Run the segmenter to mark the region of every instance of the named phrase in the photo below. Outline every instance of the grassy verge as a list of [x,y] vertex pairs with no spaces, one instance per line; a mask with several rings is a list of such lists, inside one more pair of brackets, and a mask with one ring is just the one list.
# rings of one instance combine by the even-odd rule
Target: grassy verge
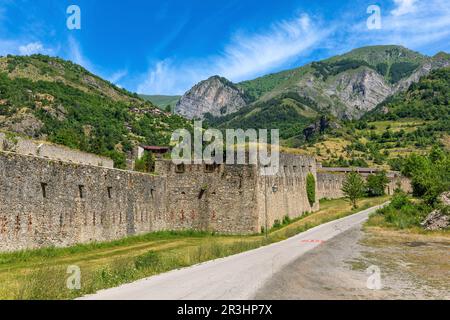
[[404,193],[397,193],[393,198],[389,206],[379,210],[370,216],[369,219],[364,226],[367,231],[370,227],[375,231],[381,229],[400,232],[404,234],[415,234],[443,236],[450,235],[450,229],[435,231],[429,231],[424,229],[420,224],[433,209],[433,208],[425,204],[422,200],[411,198]]
[[[242,236],[227,236],[198,232],[159,232],[106,243],[95,243],[59,249],[55,248],[0,254],[0,299],[70,299],[106,288],[112,287],[171,270],[188,266],[214,259],[224,257],[260,247],[265,245],[283,240],[321,224],[343,217],[385,202],[387,197],[361,199],[359,210],[351,210],[350,204],[343,199],[322,201],[320,211],[299,218],[289,224],[272,231],[267,239],[262,235]],[[81,270],[81,290],[68,290],[65,285],[68,278],[67,267],[76,264]]]

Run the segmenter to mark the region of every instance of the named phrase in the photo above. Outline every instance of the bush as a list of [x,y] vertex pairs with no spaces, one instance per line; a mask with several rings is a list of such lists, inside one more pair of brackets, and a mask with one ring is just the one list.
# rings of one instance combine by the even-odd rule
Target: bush
[[148,173],[149,172],[153,172],[155,163],[154,157],[152,153],[150,152],[145,152],[143,156],[139,159],[135,161],[135,163],[134,170],[140,172]]
[[370,175],[367,177],[366,188],[367,194],[372,197],[381,196],[385,195],[385,191],[386,187],[389,182],[389,180],[387,177],[385,172],[383,171],[378,173],[374,175]]
[[390,206],[394,207],[393,208],[398,210],[407,205],[410,205],[411,203],[406,193],[402,191],[399,191],[395,193],[391,202]]
[[377,211],[375,215],[370,218],[369,224],[376,225],[385,225],[400,229],[404,229],[414,227],[419,227],[421,222],[432,209],[432,208],[424,203],[413,203],[405,192],[401,191],[397,191],[394,196],[390,204],[386,207]]
[[316,201],[316,182],[314,177],[310,172],[307,176],[306,185],[307,196],[311,207],[313,206]]
[[273,229],[274,228],[277,229],[275,228],[280,228],[282,225],[278,219],[274,221]]
[[385,213],[385,221],[390,224],[400,229],[404,229],[416,226],[419,226],[423,216],[419,208],[411,204],[407,204],[398,210],[393,207],[389,208]]
[[434,147],[429,156],[425,156],[414,154],[405,159],[403,164],[402,173],[406,176],[411,178],[414,195],[423,199],[427,204],[432,205],[436,204],[438,196],[443,192],[449,190],[450,186],[450,156],[446,153]]

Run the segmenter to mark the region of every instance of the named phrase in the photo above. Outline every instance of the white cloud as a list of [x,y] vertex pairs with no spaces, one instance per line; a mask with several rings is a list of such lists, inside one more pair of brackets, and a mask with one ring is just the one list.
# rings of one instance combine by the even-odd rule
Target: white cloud
[[224,55],[217,60],[217,66],[220,74],[233,80],[240,80],[263,73],[274,68],[281,66],[289,60],[295,58],[309,49],[318,44],[321,40],[327,36],[330,30],[322,30],[315,26],[308,15],[302,15],[291,21],[284,21],[274,24],[271,28],[269,32],[254,35],[238,34],[233,37],[232,41],[225,49]]
[[391,13],[394,16],[400,16],[406,14],[415,12],[417,9],[416,4],[417,0],[394,0],[394,2],[397,6],[396,9],[392,10]]
[[223,76],[235,82],[261,75],[281,66],[305,53],[323,40],[332,31],[331,27],[323,28],[313,22],[308,15],[304,14],[290,20],[286,20],[275,23],[263,32],[251,34],[242,31],[235,33],[223,50],[216,55],[197,60],[178,63],[171,59],[165,59],[154,64],[147,73],[137,89],[138,93],[182,94],[195,83],[216,74]]
[[92,63],[85,55],[79,42],[75,38],[70,36],[68,39],[68,47],[67,58],[74,63],[80,65],[92,73],[99,76],[120,87],[124,87],[118,83],[125,78],[128,74],[128,70],[124,69],[116,71],[110,72],[106,72],[97,66]]
[[186,74],[182,74],[183,71],[176,68],[169,59],[157,62],[146,74],[142,83],[138,85],[137,90],[138,93],[158,94],[166,93],[175,94],[179,93],[179,87],[184,85],[179,83],[189,78],[188,83],[183,84],[188,86],[192,85],[191,77]]
[[128,71],[126,70],[120,70],[116,72],[115,72],[110,76],[106,77],[107,80],[112,83],[117,85],[118,82],[128,75]]
[[402,1],[407,3],[402,6],[400,2],[396,0],[397,8],[388,14],[383,15],[382,10],[382,28],[379,30],[368,30],[365,21],[360,21],[360,23],[352,26],[340,34],[339,41],[352,44],[352,47],[358,47],[366,45],[381,44],[393,44],[402,45],[408,48],[421,51],[436,47],[440,50],[448,50],[450,47],[449,37],[450,39],[450,7],[447,0],[417,0],[413,3],[406,1]]
[[75,63],[80,65],[92,72],[94,72],[94,68],[92,64],[84,55],[82,51],[81,47],[79,43],[74,37],[70,36],[69,35],[68,42],[68,59]]
[[44,54],[50,54],[54,51],[51,49],[44,48],[43,44],[40,42],[32,42],[25,45],[23,45],[19,46],[19,54],[22,55],[30,55],[39,53]]

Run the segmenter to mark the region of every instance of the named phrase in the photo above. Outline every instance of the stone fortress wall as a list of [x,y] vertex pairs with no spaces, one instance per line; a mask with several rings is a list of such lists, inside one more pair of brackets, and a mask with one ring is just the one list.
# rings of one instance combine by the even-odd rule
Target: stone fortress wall
[[317,174],[318,179],[317,182],[318,193],[319,199],[336,199],[341,198],[345,196],[342,191],[342,187],[344,180],[345,182],[346,175],[341,173],[328,172],[324,171],[319,171]]
[[[188,229],[205,230],[228,234],[256,234],[287,216],[294,218],[319,209],[319,199],[340,197],[339,189],[344,175],[338,173],[324,174],[323,168],[318,170],[314,157],[286,154],[280,154],[280,169],[275,176],[263,176],[261,167],[254,165],[200,164],[176,165],[170,160],[157,159],[155,174],[146,174],[87,164],[96,157],[71,162],[43,157],[41,153],[28,155],[16,152],[0,151],[0,251],[9,251],[50,246],[69,246],[73,244],[114,240],[133,235],[163,230],[184,230]],[[311,207],[306,194],[306,177],[310,172],[316,180],[316,199]],[[401,182],[407,184],[401,177],[394,177]],[[395,189],[393,179],[389,188]],[[338,179],[330,184],[330,178]],[[77,159],[83,155],[77,152]]]
[[[317,183],[319,199],[337,199],[345,196],[342,190],[343,184],[348,173],[354,170],[360,174],[365,180],[369,174],[374,174],[379,170],[372,168],[322,168],[319,163],[317,177]],[[395,190],[399,187],[404,191],[408,193],[412,193],[412,188],[410,180],[399,173],[390,171],[387,175],[389,182],[385,189],[387,195],[393,195]]]
[[0,152],[0,251],[5,251],[52,246],[68,246],[73,244],[117,239],[133,234],[163,229],[167,228],[164,206],[165,202],[163,189],[164,183],[160,177],[106,168],[83,165],[12,153]]
[[[11,152],[0,151],[0,251],[9,251],[50,246],[68,246],[78,243],[113,240],[133,235],[161,230],[179,230],[192,229],[213,231],[228,234],[258,234],[266,224],[270,227],[285,216],[296,217],[306,212],[318,209],[318,200],[311,209],[306,196],[305,177],[307,172],[316,173],[315,162],[312,157],[281,155],[281,169],[275,177],[265,177],[261,175],[261,168],[255,165],[216,165],[198,164],[177,166],[170,161],[161,159],[157,161],[155,175],[63,161]],[[273,183],[277,183],[277,192],[272,191]]]
[[[267,199],[267,219],[269,229],[277,219],[280,223],[284,217],[296,218],[304,214],[319,210],[319,200],[317,186],[317,173],[315,157],[303,156],[281,153],[280,156],[280,167],[277,174],[265,176],[261,174],[261,170],[257,170],[257,188],[256,192],[257,198],[257,213],[260,227],[265,227],[266,215],[266,197]],[[306,177],[311,172],[316,182],[316,198],[314,204],[311,206],[308,199],[306,189]]]
[[114,166],[113,160],[109,158],[100,156],[93,154],[84,152],[59,145],[54,144],[44,141],[33,140],[24,138],[16,135],[14,136],[0,132],[0,151],[7,151],[14,152],[25,155],[29,155],[51,159],[72,162],[74,163],[113,168]]

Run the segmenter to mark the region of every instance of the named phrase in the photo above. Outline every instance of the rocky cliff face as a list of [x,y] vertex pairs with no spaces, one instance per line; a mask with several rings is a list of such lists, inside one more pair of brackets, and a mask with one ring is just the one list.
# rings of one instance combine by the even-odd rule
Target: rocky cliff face
[[[341,119],[357,119],[373,109],[387,98],[397,92],[407,90],[409,86],[435,69],[450,65],[450,56],[445,53],[440,53],[433,57],[428,57],[399,46],[374,46],[354,50],[346,54],[310,64],[300,68],[285,71],[234,85],[225,79],[218,77],[214,77],[200,83],[190,90],[181,100],[177,106],[176,112],[189,118],[204,118],[207,113],[219,117],[233,113],[245,106],[249,106],[245,111],[253,116],[258,112],[256,107],[288,94],[295,94],[313,100],[315,104],[314,110],[320,113],[329,113]],[[246,103],[246,96],[252,97],[252,103]],[[235,117],[242,117],[246,115],[239,112]],[[272,103],[274,110],[280,106]]]
[[382,76],[375,71],[371,69],[363,67],[353,72],[340,74],[334,82],[327,88],[326,93],[330,94],[330,99],[334,95],[342,102],[345,107],[342,113],[338,114],[335,109],[335,115],[341,118],[358,118],[375,107],[393,93],[393,89],[385,80]]
[[183,96],[177,104],[175,108],[175,112],[189,119],[203,119],[208,114],[217,117],[236,112],[247,104],[243,91],[226,79],[216,76],[214,76],[204,81],[203,81],[196,85]]
[[412,83],[419,82],[420,78],[427,75],[433,70],[450,66],[450,55],[443,53],[439,53],[430,59],[429,59],[424,63],[408,77],[399,81],[399,82],[394,88],[395,92],[407,90]]

